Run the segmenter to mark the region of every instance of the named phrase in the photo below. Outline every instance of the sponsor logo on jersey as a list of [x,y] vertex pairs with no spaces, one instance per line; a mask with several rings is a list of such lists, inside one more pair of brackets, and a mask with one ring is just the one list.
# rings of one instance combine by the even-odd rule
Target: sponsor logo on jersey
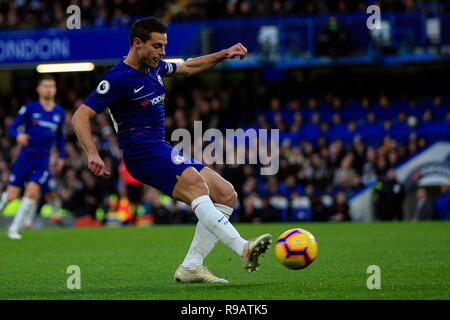
[[139,88],[138,89],[134,88],[134,93],[138,93],[140,90],[144,88],[144,86],[143,86]]
[[32,123],[34,125],[38,125],[38,126],[51,129],[52,131],[56,131],[58,127],[58,124],[55,124],[55,123],[43,120],[33,120]]
[[144,101],[140,101],[139,103],[142,107],[146,107],[150,101],[151,100],[142,100]]
[[152,104],[154,106],[161,102],[163,102],[165,98],[165,94],[163,94],[161,95],[156,97],[150,100],[150,101]]

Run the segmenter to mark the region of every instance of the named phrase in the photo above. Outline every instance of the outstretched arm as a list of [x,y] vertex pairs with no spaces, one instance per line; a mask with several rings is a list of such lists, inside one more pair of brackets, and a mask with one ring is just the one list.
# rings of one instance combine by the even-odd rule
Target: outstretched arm
[[77,136],[83,150],[86,154],[88,158],[88,168],[94,175],[99,176],[109,176],[111,173],[105,169],[105,165],[103,161],[100,157],[97,149],[92,139],[92,133],[91,129],[90,120],[96,116],[96,111],[86,105],[82,104],[77,110],[74,114],[72,120],[74,130]]
[[182,63],[177,63],[176,73],[184,75],[189,76],[202,71],[209,69],[226,59],[231,59],[237,56],[239,56],[241,60],[247,55],[247,50],[241,43],[237,43],[231,47],[212,54],[207,55],[189,59]]
[[22,106],[10,127],[9,127],[7,131],[10,136],[14,138],[15,138],[19,145],[27,147],[26,146],[28,145],[28,141],[30,138],[29,134],[23,133],[18,131],[18,127],[24,123],[28,115],[28,110],[26,106]]

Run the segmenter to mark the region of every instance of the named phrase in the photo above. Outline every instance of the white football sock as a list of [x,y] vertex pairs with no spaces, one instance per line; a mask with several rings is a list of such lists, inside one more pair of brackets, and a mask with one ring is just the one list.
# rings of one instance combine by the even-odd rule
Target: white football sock
[[24,225],[28,224],[32,224],[36,215],[38,206],[37,205],[33,205],[31,209],[30,209],[25,217],[24,221]]
[[24,197],[15,216],[11,225],[9,229],[10,232],[15,232],[17,233],[22,224],[25,217],[30,211],[31,210],[37,205],[35,200],[33,199],[28,198]]
[[[198,266],[202,265],[204,259],[211,251],[214,247],[218,240],[218,239],[214,234],[204,227],[203,223],[197,223],[195,234],[193,239],[189,250],[182,264],[186,269],[194,270]],[[227,220],[229,220],[233,212],[233,208],[220,204],[214,203],[214,206],[224,215]]]
[[0,201],[0,213],[6,205],[7,203],[8,194],[7,191],[4,191],[1,196]]
[[219,240],[236,253],[241,256],[243,255],[245,245],[247,241],[241,237],[237,231],[219,210],[217,210],[208,195],[203,195],[193,200],[191,204],[193,210],[199,220],[199,223],[202,223],[204,227],[215,235]]
[[49,204],[52,208],[52,217],[61,217],[60,211],[61,207],[61,199],[60,199],[56,197],[56,198],[50,200],[49,203]]

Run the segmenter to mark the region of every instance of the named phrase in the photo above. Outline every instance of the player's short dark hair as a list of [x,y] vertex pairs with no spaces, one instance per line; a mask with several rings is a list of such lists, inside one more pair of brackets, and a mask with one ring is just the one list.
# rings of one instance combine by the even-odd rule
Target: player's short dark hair
[[37,86],[39,86],[40,85],[42,81],[46,80],[50,80],[55,81],[56,84],[56,81],[55,77],[49,74],[45,74],[41,76],[40,76],[37,82]]
[[129,38],[130,46],[133,46],[133,38],[138,38],[145,42],[150,39],[151,32],[155,32],[164,34],[167,33],[168,29],[167,25],[162,22],[162,21],[155,17],[144,18],[140,19],[133,23],[130,31]]

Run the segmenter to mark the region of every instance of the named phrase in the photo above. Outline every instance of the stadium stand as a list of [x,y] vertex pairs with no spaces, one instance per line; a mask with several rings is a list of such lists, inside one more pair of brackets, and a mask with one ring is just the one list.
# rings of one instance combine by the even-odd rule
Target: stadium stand
[[[216,165],[215,168],[234,184],[240,198],[240,207],[235,219],[246,221],[274,221],[273,208],[278,212],[277,220],[289,221],[296,220],[331,220],[336,212],[334,195],[343,194],[347,198],[365,186],[385,176],[389,168],[393,168],[430,144],[443,138],[449,138],[450,126],[450,101],[439,95],[412,99],[390,99],[384,94],[373,100],[364,95],[359,101],[339,97],[339,89],[335,95],[327,91],[316,97],[305,98],[290,91],[291,101],[278,96],[267,99],[264,95],[249,104],[247,92],[252,92],[252,87],[243,92],[238,85],[221,83],[219,91],[208,85],[200,78],[194,78],[191,85],[181,90],[175,80],[167,96],[167,112],[166,116],[167,136],[169,140],[174,129],[186,127],[192,131],[193,120],[203,120],[204,130],[211,127],[224,129],[233,127],[252,128],[278,128],[280,132],[280,172],[275,176],[266,178],[257,174],[257,166],[248,165],[233,167]],[[108,167],[112,168],[113,176],[100,181],[88,172],[85,161],[69,121],[66,126],[67,147],[67,167],[60,182],[64,208],[78,216],[88,213],[95,218],[98,206],[107,213],[111,194],[120,194],[118,171],[121,157],[113,127],[105,113],[98,118],[95,133],[95,139]],[[19,95],[2,98],[2,122],[0,126],[2,149],[1,161],[2,171],[1,184],[3,189],[7,182],[8,172],[17,150],[14,142],[5,135],[6,129],[21,104],[32,97]],[[60,103],[67,107],[67,120],[84,98],[75,93],[69,79],[62,75],[58,82]],[[159,221],[192,222],[186,209],[165,200],[165,209],[179,214]],[[152,207],[162,203],[151,188],[146,187],[142,215],[153,213]],[[261,83],[265,91],[269,91],[271,83]],[[272,210],[264,210],[267,200]],[[95,76],[91,75],[90,81],[95,84]],[[263,101],[270,101],[266,106]]]

